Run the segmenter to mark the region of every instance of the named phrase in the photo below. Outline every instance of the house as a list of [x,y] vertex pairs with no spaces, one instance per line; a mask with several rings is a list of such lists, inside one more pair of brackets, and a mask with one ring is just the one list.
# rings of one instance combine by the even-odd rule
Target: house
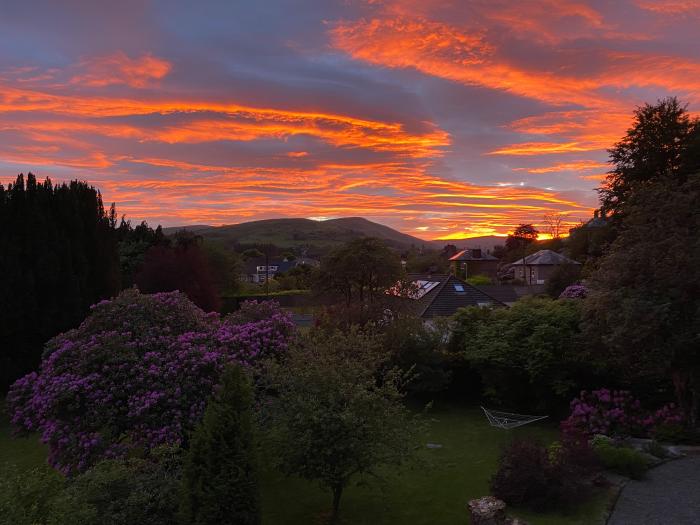
[[435,318],[452,316],[460,308],[471,306],[478,306],[482,307],[491,306],[501,307],[505,305],[484,292],[469,284],[453,275],[437,274],[408,274],[407,278],[417,288],[404,300],[413,302],[412,308],[417,315],[427,321]]
[[559,267],[566,265],[581,267],[580,263],[551,250],[544,249],[526,256],[508,265],[513,271],[513,277],[524,282],[526,285],[544,285]]
[[484,275],[495,281],[497,274],[499,259],[489,253],[485,253],[480,249],[466,249],[457,253],[450,258],[451,273],[456,277],[464,279],[478,275]]
[[268,258],[262,257],[248,259],[244,264],[244,270],[240,277],[241,281],[260,284],[265,283],[268,278],[270,279],[274,278],[276,274],[284,273],[297,266],[305,265],[317,267],[321,263],[317,260],[306,257],[290,260],[285,258],[275,257]]

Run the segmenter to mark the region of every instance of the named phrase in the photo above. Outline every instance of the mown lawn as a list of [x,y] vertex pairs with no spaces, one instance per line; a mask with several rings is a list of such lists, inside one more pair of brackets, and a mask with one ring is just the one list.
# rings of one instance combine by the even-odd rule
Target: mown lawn
[[[506,432],[490,427],[478,408],[443,406],[438,404],[429,411],[430,426],[425,442],[441,444],[442,448],[435,449],[421,448],[417,462],[396,472],[391,471],[384,474],[382,481],[370,480],[371,484],[351,486],[345,493],[341,505],[342,524],[351,525],[386,525],[400,523],[404,525],[461,525],[466,523],[466,504],[470,499],[488,494],[488,481],[495,470],[500,448],[515,436],[534,436],[548,443],[557,438],[553,424],[536,424]],[[319,488],[316,484],[282,476],[266,468],[262,476],[262,491],[265,525],[313,525],[322,523],[330,508],[330,494]],[[30,468],[45,461],[46,449],[34,438],[12,439],[6,416],[0,413],[0,471],[5,463],[13,463],[20,468]],[[524,518],[533,525],[588,525],[598,523],[608,500],[607,494],[601,493],[575,513],[567,515],[558,514],[536,515],[511,509],[512,513]]]

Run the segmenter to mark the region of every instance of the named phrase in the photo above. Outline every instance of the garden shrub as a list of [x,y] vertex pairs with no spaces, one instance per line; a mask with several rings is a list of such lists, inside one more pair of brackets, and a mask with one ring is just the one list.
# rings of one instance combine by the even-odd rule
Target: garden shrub
[[586,471],[574,459],[574,450],[568,450],[561,442],[549,448],[535,441],[527,440],[516,440],[505,448],[500,460],[499,467],[491,482],[492,493],[510,505],[519,506],[537,511],[570,507],[585,498],[589,492],[585,482]]
[[579,390],[579,383],[591,374],[591,367],[582,360],[582,344],[579,327],[581,305],[579,301],[555,300],[544,298],[522,298],[510,308],[463,308],[453,318],[453,332],[451,348],[459,348],[468,363],[479,371],[484,389],[484,394],[496,404],[516,408],[553,411],[566,405],[574,392]]
[[85,472],[67,480],[63,492],[55,499],[51,513],[52,517],[51,525],[130,525],[137,524],[160,525],[171,525],[177,522],[177,505],[181,466],[181,454],[178,448],[160,447],[147,459],[132,458],[101,461]]
[[382,348],[389,353],[390,364],[396,366],[404,371],[412,371],[414,377],[407,387],[407,391],[412,393],[437,392],[444,390],[449,386],[452,378],[451,365],[457,360],[462,360],[460,355],[449,354],[446,350],[448,327],[438,321],[432,326],[426,326],[422,319],[414,316],[401,315],[396,317],[382,329],[383,342]]
[[631,448],[622,446],[617,446],[611,441],[600,440],[593,443],[593,448],[600,462],[603,467],[619,474],[635,479],[641,479],[648,468],[648,462],[644,455],[637,451]]
[[591,437],[600,434],[618,438],[631,436],[644,437],[666,432],[672,433],[682,427],[683,418],[679,410],[672,404],[667,405],[652,413],[643,408],[640,401],[632,396],[630,391],[601,389],[590,392],[582,391],[579,397],[570,402],[571,414],[562,424],[562,430],[578,431]]
[[229,366],[223,375],[221,385],[207,406],[202,423],[195,431],[185,463],[181,490],[180,515],[183,522],[189,525],[255,525],[260,523],[259,498],[253,437],[251,409],[253,398],[250,381],[240,366]]
[[63,486],[63,479],[58,473],[46,465],[25,471],[19,471],[13,464],[2,465],[2,474],[0,478],[0,525],[45,525],[49,516],[53,500],[60,492]]
[[285,351],[293,326],[291,320],[274,305],[265,305],[267,317],[251,321],[235,316],[220,320],[217,314],[206,314],[179,292],[146,295],[128,289],[112,301],[103,301],[93,307],[92,312],[78,328],[60,335],[48,342],[40,370],[16,381],[7,397],[12,423],[21,430],[41,432],[41,440],[49,445],[49,463],[65,474],[72,475],[84,471],[101,460],[125,457],[130,454],[146,452],[161,445],[187,445],[187,437],[201,419],[207,400],[227,363],[238,362],[250,365],[263,357],[277,356]]

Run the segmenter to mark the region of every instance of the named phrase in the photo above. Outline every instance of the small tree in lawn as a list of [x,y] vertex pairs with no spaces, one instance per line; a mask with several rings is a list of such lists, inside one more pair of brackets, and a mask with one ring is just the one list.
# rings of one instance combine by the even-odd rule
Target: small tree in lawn
[[230,365],[224,373],[219,391],[208,404],[203,421],[193,435],[190,450],[185,463],[183,474],[182,496],[180,507],[183,522],[192,525],[252,525],[260,523],[259,498],[255,467],[251,409],[252,399],[252,389],[249,380],[240,366]]
[[409,412],[402,403],[402,388],[408,377],[396,369],[380,370],[387,357],[380,349],[380,339],[354,328],[347,333],[312,331],[292,349],[282,363],[270,363],[268,378],[277,395],[272,404],[272,440],[281,471],[316,481],[333,493],[332,522],[337,518],[341,497],[345,489],[354,478],[377,474],[378,467],[400,464],[410,456],[419,427],[416,417]]

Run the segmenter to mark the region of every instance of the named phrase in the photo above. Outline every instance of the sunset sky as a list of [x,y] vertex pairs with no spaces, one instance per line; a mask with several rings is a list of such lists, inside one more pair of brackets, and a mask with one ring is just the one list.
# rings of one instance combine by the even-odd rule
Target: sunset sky
[[263,0],[251,2],[26,1],[0,3],[0,181],[7,183],[22,171],[57,180],[77,178],[89,181],[133,221],[148,220],[152,225],[227,224],[263,218],[362,216],[428,240],[505,233],[521,222],[541,223],[544,213],[563,212],[573,224],[589,217],[596,202],[595,188],[606,170],[606,149],[626,131],[635,105],[676,94],[693,112],[700,110],[700,0],[541,1],[459,0]]

